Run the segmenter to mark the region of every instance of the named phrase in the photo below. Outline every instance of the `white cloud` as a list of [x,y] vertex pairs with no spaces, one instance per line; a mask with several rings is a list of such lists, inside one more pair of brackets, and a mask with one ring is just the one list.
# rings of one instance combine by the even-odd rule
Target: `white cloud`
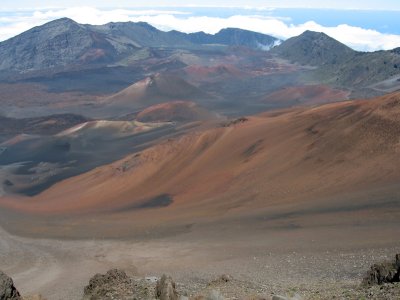
[[108,10],[89,7],[73,7],[73,8],[38,11],[31,13],[17,14],[10,17],[0,17],[0,40],[4,40],[30,28],[61,17],[69,17],[80,23],[99,25],[110,22],[141,21],[147,22],[162,30],[178,30],[186,33],[201,31],[209,33],[217,33],[221,28],[236,27],[272,35],[282,39],[286,39],[298,35],[307,30],[322,32],[357,50],[366,51],[385,50],[400,47],[400,35],[388,34],[381,33],[375,30],[361,28],[344,24],[333,27],[326,27],[311,21],[301,24],[291,24],[291,19],[258,15],[236,15],[225,18],[202,16],[194,16],[184,12],[172,10],[160,10],[118,9]]
[[256,16],[244,16],[238,15],[227,18],[207,17],[197,17],[193,16],[185,18],[182,18],[171,15],[156,15],[152,16],[142,16],[134,18],[135,21],[142,21],[147,22],[160,29],[165,30],[169,30],[174,29],[185,32],[190,32],[203,31],[209,33],[217,33],[221,28],[233,27],[237,27],[267,34],[283,39],[286,39],[298,35],[307,30],[323,32],[354,49],[362,51],[389,50],[400,46],[400,35],[388,34],[381,33],[375,30],[361,28],[344,24],[333,27],[325,27],[312,21],[297,25],[290,24],[279,18]]

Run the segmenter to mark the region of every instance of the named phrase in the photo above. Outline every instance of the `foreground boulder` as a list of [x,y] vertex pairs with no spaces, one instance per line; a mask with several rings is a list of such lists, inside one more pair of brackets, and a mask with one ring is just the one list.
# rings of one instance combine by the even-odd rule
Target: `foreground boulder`
[[18,291],[15,287],[12,279],[5,274],[1,271],[0,272],[0,300],[18,300],[22,299]]
[[156,293],[157,299],[164,300],[178,300],[178,295],[176,289],[176,285],[175,283],[170,276],[166,276],[165,273],[157,283],[156,289]]
[[364,279],[363,283],[367,285],[381,285],[385,283],[391,283],[400,282],[400,254],[396,254],[395,261],[390,262],[386,262],[379,264],[375,264],[372,266]]
[[105,275],[97,274],[90,279],[89,284],[85,287],[84,291],[84,295],[83,299],[97,300],[120,299],[133,299],[134,291],[134,283],[127,275],[123,270],[113,269],[108,271]]

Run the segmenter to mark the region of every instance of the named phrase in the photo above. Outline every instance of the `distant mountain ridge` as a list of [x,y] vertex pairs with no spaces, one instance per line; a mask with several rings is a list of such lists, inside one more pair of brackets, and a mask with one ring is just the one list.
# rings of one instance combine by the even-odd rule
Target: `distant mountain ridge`
[[191,33],[187,35],[189,39],[192,43],[199,44],[219,44],[235,46],[245,46],[257,49],[258,48],[265,50],[269,50],[280,41],[274,37],[260,33],[246,30],[234,28],[227,28],[221,30],[215,34],[209,34],[202,32]]
[[[400,52],[399,48],[387,51],[363,52],[356,51],[323,33],[319,32],[306,31],[298,36],[290,38],[271,50],[271,52],[287,60],[303,65],[308,65],[318,67],[315,73],[317,80],[337,86],[353,89],[354,88],[364,88],[369,86],[391,78],[400,74]],[[368,96],[366,93],[359,96]]]
[[228,46],[244,46],[254,48],[270,47],[279,40],[264,34],[233,28],[222,30],[215,35],[200,33],[187,34],[176,31],[163,32],[144,22],[128,22],[110,23],[103,25],[84,25],[67,18],[62,18],[31,29],[15,37],[0,43],[0,70],[12,70],[21,72],[73,65],[90,64],[110,64],[135,56],[143,55],[143,49],[154,48],[194,49],[206,44],[218,44]]
[[[282,42],[278,39],[264,34],[236,28],[226,28],[215,34],[199,32],[189,34],[173,30],[168,32],[162,31],[144,22],[114,22],[101,25],[80,24],[68,18],[62,18],[31,29],[0,44],[0,71],[4,79],[10,78],[9,74],[15,73],[30,77],[31,71],[48,72],[51,68],[57,72],[73,68],[81,70],[87,67],[93,68],[114,66],[123,67],[131,66],[135,62],[153,58],[160,59],[159,54],[167,56],[174,51],[189,52],[210,51],[211,55],[216,51],[223,51],[229,47],[245,47],[253,49],[270,50],[269,53],[294,63],[316,67],[311,83],[321,83],[351,90],[373,87],[379,95],[382,91],[394,91],[397,87],[396,76],[400,75],[400,48],[387,51],[365,52],[358,52],[321,32],[306,31],[300,35]],[[184,68],[186,62],[175,59],[170,59],[163,62],[165,66],[157,69],[167,71],[173,65],[181,64]],[[245,59],[251,59],[252,55],[249,51]],[[189,60],[190,65],[198,62]],[[365,93],[356,96],[369,96]]]
[[[90,49],[97,49],[97,56],[104,58],[114,53],[108,53],[114,49],[104,39],[90,32],[83,26],[67,18],[63,18],[31,29],[15,37],[0,43],[0,70],[5,70],[10,69],[22,71],[33,69],[43,69],[57,65],[64,65],[69,63],[73,60],[80,60],[89,59],[90,54]],[[92,51],[92,56],[96,55],[95,51]]]

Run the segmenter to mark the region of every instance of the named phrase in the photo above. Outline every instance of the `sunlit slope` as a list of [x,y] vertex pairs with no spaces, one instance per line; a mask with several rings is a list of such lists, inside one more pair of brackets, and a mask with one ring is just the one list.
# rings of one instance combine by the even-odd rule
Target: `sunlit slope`
[[334,204],[327,201],[338,194],[367,191],[364,201],[369,202],[367,190],[393,184],[398,180],[400,124],[400,94],[396,93],[370,101],[346,102],[326,105],[309,109],[297,109],[265,114],[229,123],[217,128],[190,134],[167,141],[114,163],[59,183],[34,198],[9,202],[5,200],[12,207],[30,211],[51,213],[114,212],[124,212],[138,215],[136,221],[153,212],[168,212],[164,217],[176,219],[186,216],[198,217],[219,214],[238,214],[254,212],[278,205],[296,205],[313,203],[317,205]]

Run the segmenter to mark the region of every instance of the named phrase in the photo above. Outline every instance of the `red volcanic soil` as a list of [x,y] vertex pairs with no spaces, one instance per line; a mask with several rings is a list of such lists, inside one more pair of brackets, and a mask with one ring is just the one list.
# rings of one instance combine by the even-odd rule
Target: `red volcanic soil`
[[254,77],[280,73],[290,73],[299,70],[299,66],[292,65],[285,62],[274,59],[259,58],[258,62],[250,61],[235,61],[235,59],[229,60],[223,63],[209,66],[199,65],[197,64],[189,65],[176,73],[193,82],[204,83],[211,83],[216,81],[220,81],[234,79],[238,79],[248,77]]
[[[121,234],[130,235],[125,227],[128,223],[140,228],[152,227],[191,222],[203,222],[217,218],[233,218],[266,214],[284,227],[288,218],[299,226],[310,226],[357,222],[398,222],[400,214],[400,203],[394,197],[397,192],[396,184],[400,178],[399,138],[400,134],[400,93],[366,101],[350,101],[325,105],[309,109],[300,108],[262,114],[232,125],[193,133],[167,141],[114,163],[58,183],[39,195],[32,198],[14,197],[1,199],[1,205],[30,214],[61,215],[74,215],[98,213],[125,224]],[[34,230],[34,226],[23,230]]]
[[205,97],[207,95],[196,87],[190,84],[181,78],[170,74],[157,74],[146,78],[132,85],[116,94],[104,99],[104,104],[106,104],[108,108],[118,107],[141,108],[160,103],[173,100],[181,100],[185,99],[192,100]]
[[[399,146],[398,139],[400,132],[400,93],[387,96],[367,101],[351,101],[325,105],[309,109],[293,109],[280,112],[273,112],[251,117],[247,121],[228,127],[222,127],[186,135],[150,148],[111,165],[98,168],[93,171],[57,184],[37,197],[12,204],[22,209],[52,212],[78,211],[96,209],[111,209],[139,203],[144,199],[163,194],[174,195],[174,207],[204,204],[201,209],[192,214],[211,213],[214,209],[245,210],[266,207],[273,203],[288,201],[292,199],[304,199],[305,195],[326,193],[370,187],[375,184],[394,182],[400,174],[397,167]],[[121,172],[121,165],[128,166]]]
[[228,78],[244,76],[245,72],[232,65],[226,64],[219,64],[221,65],[211,66],[191,65],[184,68],[185,75],[189,77],[190,79],[200,81],[204,81],[228,79]]
[[326,85],[305,85],[301,86],[287,87],[269,94],[263,98],[263,102],[274,104],[278,104],[287,103],[288,105],[305,104],[321,104],[334,102],[348,99],[350,92],[336,89],[334,89]]
[[100,49],[96,48],[98,49],[91,49],[82,55],[79,59],[84,63],[86,63],[102,59],[102,58],[106,58],[107,54],[104,49]]
[[4,83],[0,83],[0,98],[1,104],[0,113],[1,113],[7,116],[20,118],[59,113],[61,113],[71,108],[97,103],[95,97],[88,95],[84,95],[80,93],[70,92],[56,93],[48,92],[46,87],[40,84],[26,83],[14,83],[10,84]]
[[217,118],[217,114],[212,113],[192,102],[184,101],[173,101],[171,102],[163,103],[152,106],[145,109],[139,113],[136,117],[137,120],[141,122],[164,122],[175,121],[180,122],[202,120],[208,120]]

